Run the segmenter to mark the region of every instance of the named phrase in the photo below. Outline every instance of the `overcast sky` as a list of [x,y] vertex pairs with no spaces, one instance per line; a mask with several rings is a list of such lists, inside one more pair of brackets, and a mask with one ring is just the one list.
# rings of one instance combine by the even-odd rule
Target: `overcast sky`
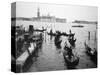
[[[60,18],[65,18],[69,21],[76,20],[84,20],[93,21],[97,21],[98,17],[97,18],[98,14],[98,10],[97,7],[91,6],[93,7],[89,6],[85,6],[71,5],[66,5],[68,4],[64,5],[60,5],[56,4],[57,5],[53,4],[44,4],[36,3],[32,3],[28,2],[30,3],[26,2],[19,2],[16,4],[16,17],[36,17],[37,15],[37,9],[39,6],[40,10],[40,15],[48,15],[48,13],[52,16],[54,16]],[[12,12],[12,17],[14,17],[14,14],[15,12]],[[15,8],[11,9],[14,10]]]

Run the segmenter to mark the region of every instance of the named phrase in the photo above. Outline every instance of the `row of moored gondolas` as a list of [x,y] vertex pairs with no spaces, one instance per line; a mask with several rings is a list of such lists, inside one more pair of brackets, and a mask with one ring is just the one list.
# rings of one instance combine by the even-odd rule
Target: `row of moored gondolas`
[[[75,45],[76,39],[74,37],[75,33],[71,33],[71,29],[70,32],[70,34],[64,33],[66,32],[61,33],[60,31],[56,31],[56,33],[52,33],[52,32],[51,30],[49,34],[48,32],[48,35],[53,36],[55,36],[54,42],[56,47],[59,49],[61,49],[61,44],[62,40],[60,38],[61,36],[65,36],[68,37],[68,41],[70,45],[69,47],[67,44],[67,42],[65,42],[63,56],[66,63],[65,63],[68,69],[72,69],[76,68],[76,67],[79,63],[79,59],[81,58],[77,57],[79,56],[74,53],[73,52],[74,47],[75,49]],[[90,59],[91,57],[91,61],[92,59],[94,63],[97,64],[97,54],[96,49],[94,52],[90,52],[93,50],[85,43],[86,54],[89,55]]]

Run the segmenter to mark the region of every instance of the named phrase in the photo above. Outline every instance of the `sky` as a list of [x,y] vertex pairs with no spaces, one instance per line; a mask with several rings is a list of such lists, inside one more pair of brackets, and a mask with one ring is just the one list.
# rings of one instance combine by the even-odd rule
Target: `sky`
[[[16,5],[16,13],[16,17],[29,17],[29,18],[38,16],[37,15],[37,9],[40,8],[40,13],[41,17],[43,15],[48,15],[48,13],[52,16],[54,16],[58,18],[65,18],[68,20],[66,21],[80,20],[93,21],[97,21],[98,19],[98,8],[93,6],[85,6],[75,5],[71,5],[67,4],[69,5],[65,4],[63,5],[59,4],[61,5],[57,4],[45,4],[41,3],[43,4],[39,3],[25,2],[17,2]],[[15,12],[13,11],[12,12],[12,17],[15,17],[14,14]],[[14,10],[15,10],[15,7],[13,7],[12,10]]]

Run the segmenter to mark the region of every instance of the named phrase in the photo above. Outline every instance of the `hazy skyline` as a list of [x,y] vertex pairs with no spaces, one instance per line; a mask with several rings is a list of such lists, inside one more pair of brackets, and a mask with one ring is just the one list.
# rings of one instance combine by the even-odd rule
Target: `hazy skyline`
[[[27,17],[31,18],[32,17],[36,17],[37,15],[37,9],[40,8],[40,13],[41,17],[43,15],[48,15],[49,12],[50,16],[54,16],[58,18],[65,18],[68,20],[66,21],[78,20],[82,20],[93,21],[97,21],[98,19],[98,11],[97,7],[91,6],[83,6],[73,5],[69,5],[65,4],[67,5],[52,4],[37,3],[27,2],[17,2],[16,5],[16,13],[16,17]],[[12,12],[12,17],[15,17],[13,13],[15,13],[15,12]]]

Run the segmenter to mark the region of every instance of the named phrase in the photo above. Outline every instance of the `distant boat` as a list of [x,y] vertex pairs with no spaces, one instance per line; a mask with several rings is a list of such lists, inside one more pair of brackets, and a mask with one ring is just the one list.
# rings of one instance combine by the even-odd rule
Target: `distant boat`
[[85,26],[81,25],[74,25],[71,27],[80,27],[81,28]]

